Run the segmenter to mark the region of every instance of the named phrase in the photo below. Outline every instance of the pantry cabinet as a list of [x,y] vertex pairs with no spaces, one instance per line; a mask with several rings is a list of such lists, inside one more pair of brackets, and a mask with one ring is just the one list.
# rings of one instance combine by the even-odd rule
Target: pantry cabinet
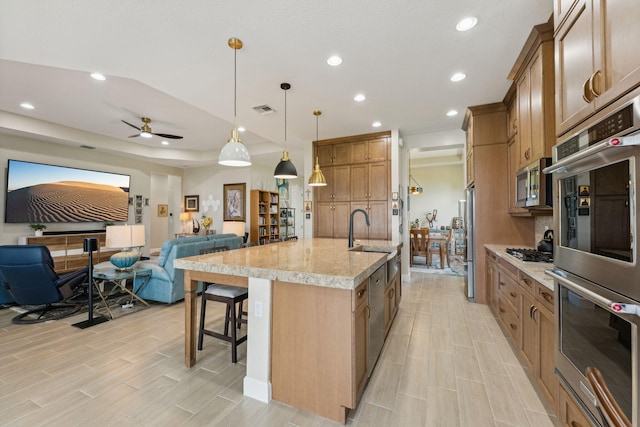
[[369,214],[371,226],[367,227],[364,221],[357,221],[354,225],[354,234],[357,239],[377,239],[388,240],[391,235],[389,216],[391,207],[390,170],[389,149],[390,143],[390,132],[383,132],[314,142],[315,150],[318,157],[327,182],[327,186],[314,188],[314,198],[316,202],[316,212],[314,218],[314,237],[348,238],[348,224],[350,212],[354,209],[362,209]]
[[640,84],[640,49],[637,49],[637,40],[640,40],[640,10],[636,0],[605,1],[601,0],[576,0],[572,6],[567,7],[568,1],[556,1],[554,16],[555,20],[561,23],[555,34],[556,120],[556,132],[559,137],[597,111],[620,97]]

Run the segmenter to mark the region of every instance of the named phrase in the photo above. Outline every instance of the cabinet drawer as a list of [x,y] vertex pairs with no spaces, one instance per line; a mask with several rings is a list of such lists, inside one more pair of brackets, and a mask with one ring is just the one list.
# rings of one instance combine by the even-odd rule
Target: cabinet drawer
[[510,304],[512,309],[519,315],[519,311],[520,289],[516,281],[503,271],[499,269],[498,289],[504,300]]
[[553,313],[555,309],[554,306],[554,292],[545,286],[537,282],[536,283],[536,294],[535,296],[537,301],[543,306]]
[[498,313],[501,320],[503,324],[504,328],[511,337],[516,343],[519,343],[519,321],[518,317],[509,304],[505,302],[501,296],[498,299]]
[[538,282],[523,272],[521,270],[519,273],[519,282],[521,286],[522,289],[527,292],[532,296],[535,296],[535,291],[536,293],[535,287]]
[[486,256],[488,260],[492,262],[497,263],[498,259],[498,257],[494,252],[487,249],[486,250]]
[[515,277],[517,278],[518,276],[519,269],[507,261],[503,259],[499,259],[499,266],[505,271],[507,271]]
[[357,287],[354,291],[352,300],[353,302],[352,310],[355,311],[362,304],[368,301],[368,279],[367,279]]

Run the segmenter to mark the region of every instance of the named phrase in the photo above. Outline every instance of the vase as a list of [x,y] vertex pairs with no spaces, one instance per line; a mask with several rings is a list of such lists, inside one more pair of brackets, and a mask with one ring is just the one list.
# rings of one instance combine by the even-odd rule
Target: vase
[[35,236],[43,236],[43,230],[35,230],[34,232]]

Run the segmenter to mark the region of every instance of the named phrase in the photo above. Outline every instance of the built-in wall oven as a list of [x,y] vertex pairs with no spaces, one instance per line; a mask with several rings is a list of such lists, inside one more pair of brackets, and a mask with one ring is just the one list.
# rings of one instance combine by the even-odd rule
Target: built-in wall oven
[[619,405],[634,425],[638,425],[639,373],[638,351],[640,316],[640,266],[638,262],[636,231],[638,227],[636,200],[640,160],[640,96],[620,106],[599,113],[589,126],[573,134],[554,147],[553,165],[544,169],[544,173],[553,173],[555,239],[554,258],[555,270],[549,273],[554,277],[556,297],[556,339],[555,368],[562,382],[581,404],[594,423],[605,426],[586,378],[586,367],[598,368]]

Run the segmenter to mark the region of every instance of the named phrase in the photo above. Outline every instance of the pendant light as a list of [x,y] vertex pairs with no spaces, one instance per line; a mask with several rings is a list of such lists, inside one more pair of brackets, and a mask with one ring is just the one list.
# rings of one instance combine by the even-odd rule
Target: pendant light
[[410,194],[415,195],[419,195],[423,193],[423,187],[415,180],[411,174],[411,158],[409,155],[409,167],[410,177],[409,175],[410,180],[414,182],[417,186],[409,186],[409,190]]
[[249,153],[247,149],[238,136],[237,121],[237,50],[241,49],[243,45],[240,39],[235,38],[231,38],[228,40],[228,44],[234,51],[234,126],[232,132],[231,137],[221,150],[218,163],[222,165],[238,167],[249,166],[251,165],[251,161]]
[[[320,167],[317,155],[314,170],[308,181],[308,186],[326,186],[327,184],[326,180],[320,168]],[[313,111],[313,113],[316,117],[316,141],[318,141],[318,119],[322,112],[318,110]]]
[[274,173],[274,178],[281,179],[292,179],[297,178],[297,171],[295,167],[291,161],[288,156],[287,145],[287,110],[286,93],[292,86],[288,83],[281,83],[280,87],[283,89],[285,96],[285,103],[284,114],[285,118],[284,141],[284,148],[283,155],[280,161],[276,167]]

